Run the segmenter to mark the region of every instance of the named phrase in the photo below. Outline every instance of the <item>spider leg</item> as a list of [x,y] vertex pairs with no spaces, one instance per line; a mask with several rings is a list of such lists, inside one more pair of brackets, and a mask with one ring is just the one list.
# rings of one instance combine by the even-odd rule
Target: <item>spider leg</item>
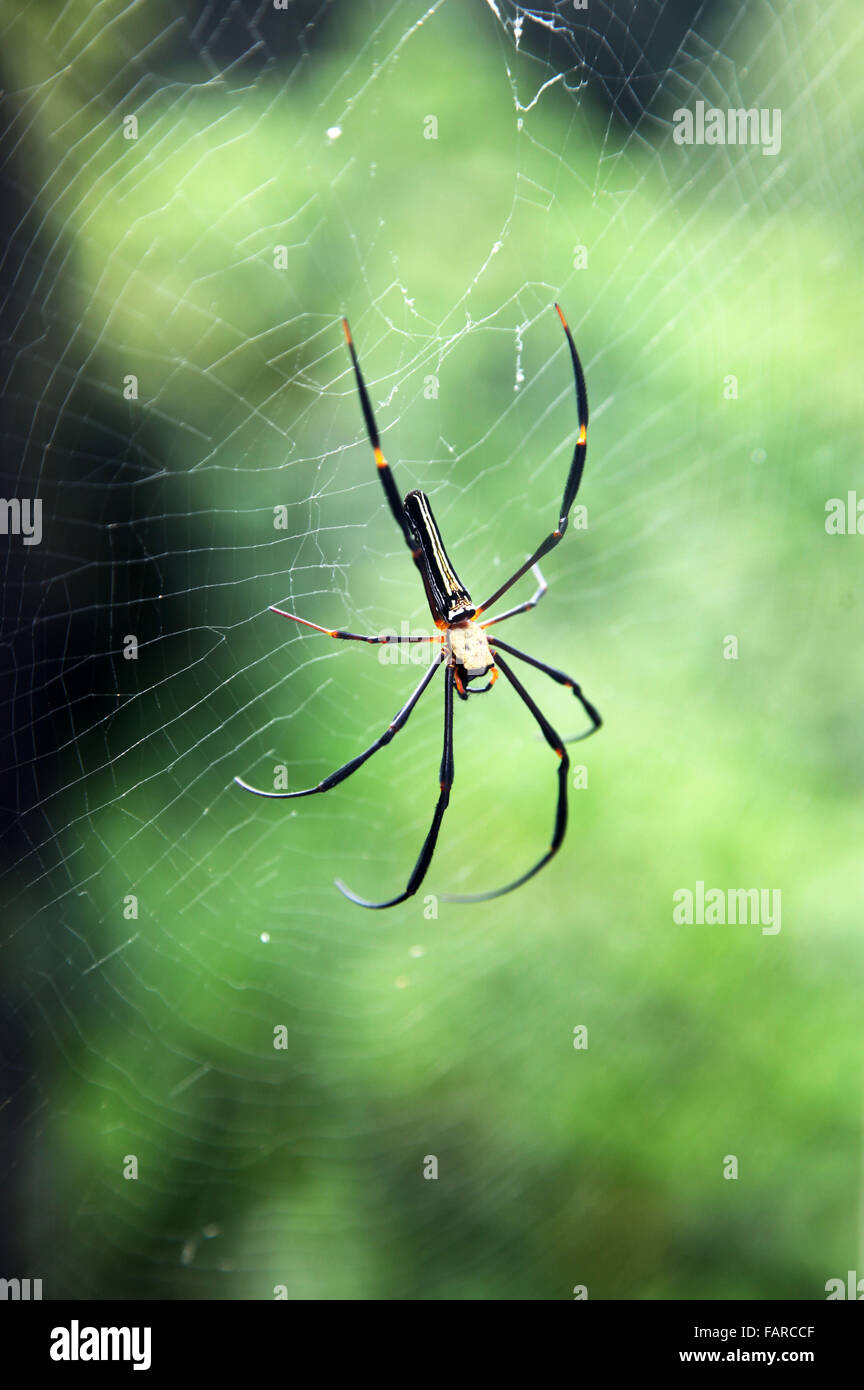
[[360,367],[347,318],[342,317],[342,325],[352,362],[366,428],[373,451],[378,471],[390,509],[403,534],[406,543],[418,568],[421,553],[409,523],[390,468],[383,455],[380,442],[380,436],[363,375]]
[[431,825],[414,868],[404,891],[392,899],[381,902],[370,902],[354,894],[341,880],[336,880],[336,886],[349,900],[365,908],[378,909],[388,908],[403,902],[415,894],[425,878],[433,856],[443,817],[448,805],[454,776],[453,741],[453,694],[454,676],[452,666],[448,665],[445,674],[444,742],[440,773],[440,790]]
[[537,669],[561,685],[571,688],[591,722],[592,727],[581,734],[565,739],[568,744],[589,737],[601,727],[602,719],[598,711],[584,695],[578,683],[564,673],[534,658],[499,639],[492,638],[488,640],[491,646],[505,651]]
[[548,586],[538,564],[533,564],[532,570],[538,583],[538,587],[532,598],[480,624],[484,629],[494,624],[511,618],[536,607],[540,600],[548,590]]
[[502,888],[483,893],[465,895],[444,893],[439,895],[443,901],[460,902],[471,902],[484,901],[504,895],[518,888],[539,872],[557,852],[564,838],[567,821],[567,786],[569,759],[560,737],[504,660],[498,655],[496,664],[524,702],[539,725],[546,741],[559,758],[558,775],[558,790],[555,819],[552,841],[549,849],[528,871]]
[[259,796],[274,799],[291,799],[328,791],[354,773],[374,754],[389,743],[397,732],[402,728],[444,659],[443,651],[436,661],[425,671],[419,684],[385,731],[370,747],[326,777],[314,787],[293,792],[263,790],[252,786],[238,776],[233,780],[242,788]]
[[411,643],[428,642],[441,642],[444,638],[436,636],[363,635],[344,630],[330,630],[274,606],[270,606],[270,611],[313,629],[330,637],[346,640],[353,640],[375,644]]
[[529,559],[476,610],[475,618],[490,607],[521,577],[560,542],[567,528],[571,508],[581,482],[587,447],[588,406],[586,385],[579,357],[568,325],[560,307],[556,304],[556,309],[566,336],[570,352],[574,375],[579,426],[573,457],[565,485],[557,528],[546,538]]

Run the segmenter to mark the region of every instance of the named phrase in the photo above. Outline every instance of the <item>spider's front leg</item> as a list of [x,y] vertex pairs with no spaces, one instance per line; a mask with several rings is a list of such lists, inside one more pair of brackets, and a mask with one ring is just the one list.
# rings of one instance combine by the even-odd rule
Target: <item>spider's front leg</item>
[[480,624],[483,629],[533,609],[537,605],[548,590],[548,586],[538,564],[534,563],[531,568],[538,585],[537,589],[532,597],[526,601]]
[[562,498],[557,527],[547,537],[523,565],[488,598],[476,611],[475,617],[487,610],[520,578],[560,542],[567,528],[570,512],[581,482],[587,450],[587,431],[589,415],[586,384],[580,360],[570,330],[563,313],[557,303],[555,307],[565,333],[570,353],[574,377],[579,427],[575,447]]

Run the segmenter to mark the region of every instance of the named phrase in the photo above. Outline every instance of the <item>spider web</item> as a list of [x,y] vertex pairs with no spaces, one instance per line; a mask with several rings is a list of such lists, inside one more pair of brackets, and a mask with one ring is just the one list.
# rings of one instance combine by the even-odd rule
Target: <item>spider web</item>
[[[15,1216],[1,1274],[43,1277],[46,1296],[384,1298],[595,1297],[814,1297],[862,1258],[860,1032],[854,998],[861,819],[854,770],[863,742],[848,691],[861,662],[858,540],[825,534],[825,501],[855,487],[860,429],[854,304],[860,295],[861,15],[852,3],[512,3],[508,0],[136,5],[5,5],[4,497],[42,500],[41,543],[3,536],[7,850],[4,883],[4,1171]],[[375,475],[338,319],[348,313],[398,487],[427,490],[459,574],[482,600],[553,526],[577,427],[569,362],[552,303],[565,308],[587,373],[592,416],[582,518],[544,567],[551,591],[505,638],[575,675],[606,717],[605,730],[572,759],[587,770],[562,854],[528,889],[475,910],[438,904],[437,893],[495,887],[544,852],[553,808],[554,770],[528,716],[507,691],[457,710],[455,795],[422,893],[390,914],[361,913],[333,889],[335,875],[374,899],[405,884],[435,805],[442,713],[436,683],[392,746],[332,796],[282,805],[248,798],[232,780],[308,786],[378,736],[420,676],[372,649],[320,639],[267,612],[274,603],[331,628],[425,631],[429,613]],[[675,927],[670,895],[696,881],[783,888],[783,931]],[[673,113],[697,104],[782,111],[782,148],[677,145]],[[565,691],[525,679],[563,733],[580,727]],[[731,1152],[749,1181],[722,1182],[721,1161]]]

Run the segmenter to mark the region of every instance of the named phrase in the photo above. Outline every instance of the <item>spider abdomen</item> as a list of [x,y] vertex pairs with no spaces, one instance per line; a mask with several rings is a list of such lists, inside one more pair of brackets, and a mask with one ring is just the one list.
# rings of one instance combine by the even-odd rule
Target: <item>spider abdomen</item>
[[472,619],[475,611],[470,594],[459,579],[447,554],[427,496],[421,490],[414,490],[405,497],[404,510],[417,541],[419,549],[414,555],[419,561],[433,620],[440,626]]

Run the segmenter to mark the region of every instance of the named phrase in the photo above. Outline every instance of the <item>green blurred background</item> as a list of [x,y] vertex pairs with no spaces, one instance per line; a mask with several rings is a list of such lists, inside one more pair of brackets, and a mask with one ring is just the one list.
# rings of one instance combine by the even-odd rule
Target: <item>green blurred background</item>
[[[175,8],[76,3],[4,8],[7,71],[6,458],[20,495],[44,498],[43,545],[10,545],[3,656],[13,722],[3,949],[8,1272],[43,1278],[45,1296],[351,1299],[562,1299],[584,1284],[591,1299],[822,1298],[827,1279],[863,1272],[861,1012],[861,537],[827,535],[824,504],[860,485],[861,15],[854,3],[592,6],[380,2]],[[277,763],[305,787],[379,734],[417,681],[417,671],[301,631],[266,611],[281,602],[315,622],[362,631],[429,627],[424,598],[375,478],[338,320],[348,312],[399,487],[428,491],[459,574],[481,599],[553,526],[576,431],[572,379],[553,300],[567,312],[586,370],[593,419],[582,494],[589,515],[545,563],[549,595],[501,636],[575,675],[605,716],[602,733],[572,753],[587,770],[561,854],[525,889],[481,906],[437,905],[424,895],[491,888],[525,868],[546,846],[554,807],[554,760],[505,684],[456,711],[456,784],[437,854],[421,895],[388,913],[364,913],[336,893],[334,876],[371,898],[399,892],[413,864],[436,798],[442,710],[436,685],[391,747],[330,796],[290,804],[255,801],[232,784],[235,773],[269,786]],[[673,143],[672,111],[697,102],[782,109],[782,152]],[[671,895],[696,885],[781,889],[783,927],[676,925]],[[565,733],[582,727],[573,700],[551,683],[525,676],[532,693]]]

